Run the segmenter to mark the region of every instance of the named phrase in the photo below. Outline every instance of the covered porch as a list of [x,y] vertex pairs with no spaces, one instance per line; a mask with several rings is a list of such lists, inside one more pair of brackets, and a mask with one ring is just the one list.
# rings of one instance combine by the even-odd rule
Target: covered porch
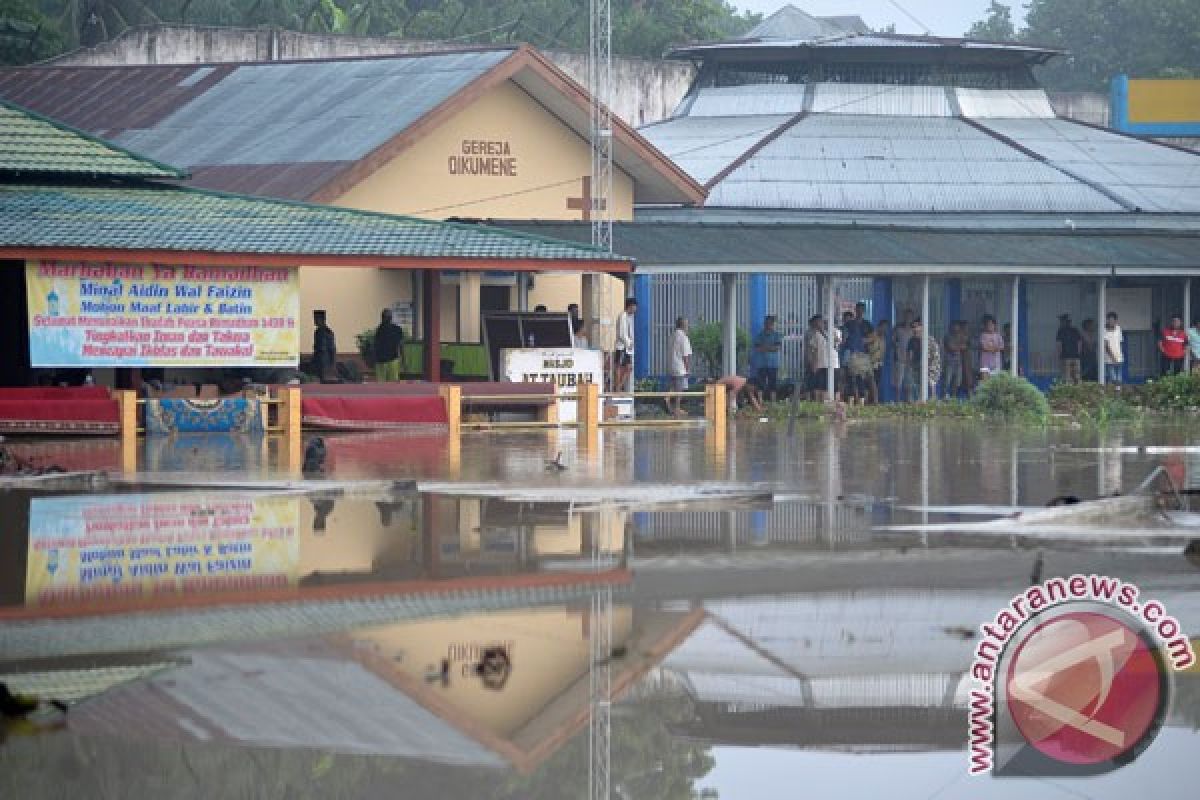
[[[1046,390],[1060,375],[1056,338],[1059,314],[1069,314],[1076,328],[1090,318],[1101,331],[1107,311],[1117,311],[1125,335],[1124,381],[1139,382],[1158,376],[1157,330],[1177,314],[1190,324],[1192,278],[1200,275],[1200,234],[1183,230],[904,227],[807,223],[707,223],[691,221],[643,221],[616,225],[614,246],[638,260],[633,292],[639,301],[638,337],[647,356],[635,364],[638,378],[653,378],[665,373],[668,338],[676,317],[721,325],[722,374],[744,372],[748,366],[745,349],[738,353],[737,330],[757,336],[767,315],[775,315],[783,339],[780,380],[799,383],[804,376],[803,334],[812,315],[836,318],[861,302],[872,325],[887,319],[893,324],[907,312],[924,320],[929,335],[944,343],[950,323],[962,319],[976,333],[982,316],[991,315],[1006,338],[1006,368]],[[581,233],[564,224],[541,223],[521,228],[563,238],[579,238]],[[884,361],[882,400],[896,399],[890,351]],[[1102,336],[1095,336],[1096,363],[1104,364]],[[928,400],[931,390],[923,381],[917,399]],[[921,356],[928,375],[927,346]]]

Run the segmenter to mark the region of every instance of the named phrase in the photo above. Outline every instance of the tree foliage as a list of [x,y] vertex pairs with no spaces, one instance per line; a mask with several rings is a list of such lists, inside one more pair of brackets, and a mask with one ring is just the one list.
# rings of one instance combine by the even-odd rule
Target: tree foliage
[[[545,49],[587,50],[588,37],[588,3],[581,0],[5,0],[0,16],[0,38],[10,32],[5,22],[11,17],[21,29],[15,49],[2,40],[4,63],[23,63],[78,46],[92,46],[115,37],[132,26],[165,23],[252,27],[268,25],[296,31],[457,41],[465,45],[527,42]],[[672,44],[735,36],[758,22],[762,15],[739,12],[726,0],[613,0],[613,51],[618,54],[657,58]],[[45,31],[36,48],[22,47],[28,40],[27,24]]]
[[[1120,73],[1138,77],[1188,77],[1200,75],[1200,4],[1192,0],[1029,0],[1025,27],[1014,37],[1026,42],[1069,50],[1070,56],[1053,59],[1039,70],[1039,77],[1048,89],[1063,91],[1105,91],[1112,77]],[[1014,38],[995,35],[1003,30],[1006,18],[1011,26],[1007,7],[993,1],[986,17],[973,25],[966,35],[992,39]]]
[[984,19],[976,21],[966,33],[966,37],[990,41],[1011,41],[1016,39],[1016,31],[1013,23],[1011,8],[997,0],[991,0],[988,10]]

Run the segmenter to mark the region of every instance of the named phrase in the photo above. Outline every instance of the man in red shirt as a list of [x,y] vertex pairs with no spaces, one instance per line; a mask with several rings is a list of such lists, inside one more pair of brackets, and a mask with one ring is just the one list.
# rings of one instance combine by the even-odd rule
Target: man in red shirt
[[1182,372],[1188,339],[1186,331],[1184,330],[1181,317],[1173,316],[1170,324],[1162,333],[1158,345],[1162,358],[1164,375],[1176,374]]

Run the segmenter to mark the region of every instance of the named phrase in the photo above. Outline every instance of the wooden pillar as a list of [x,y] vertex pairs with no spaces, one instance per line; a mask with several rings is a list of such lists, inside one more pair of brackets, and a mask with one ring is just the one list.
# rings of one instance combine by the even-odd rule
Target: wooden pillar
[[723,431],[727,423],[728,408],[727,399],[727,388],[722,384],[709,384],[705,389],[705,416],[709,425],[714,428],[718,428]]
[[468,343],[475,343],[480,341],[481,324],[480,319],[481,285],[481,273],[477,271],[463,271],[459,277],[458,341]]
[[138,421],[137,408],[137,394],[134,390],[118,390],[114,393],[118,404],[118,418],[121,458],[121,468],[123,472],[130,473],[135,472],[137,467],[137,446],[138,438],[137,425]]
[[297,386],[286,386],[279,389],[278,422],[282,429],[283,443],[281,449],[280,468],[295,475],[300,472],[303,460],[302,420],[302,401],[301,388]]
[[424,350],[424,380],[432,382],[440,382],[440,329],[441,325],[440,314],[441,299],[440,294],[441,287],[440,274],[437,270],[427,269],[422,273],[422,314]]
[[579,385],[578,390],[581,396],[577,403],[577,424],[589,437],[594,431],[598,431],[601,417],[600,400],[600,385],[588,382]]
[[448,432],[451,437],[456,438],[461,434],[461,425],[462,391],[461,386],[450,384],[443,384],[438,387],[439,393],[445,404]]

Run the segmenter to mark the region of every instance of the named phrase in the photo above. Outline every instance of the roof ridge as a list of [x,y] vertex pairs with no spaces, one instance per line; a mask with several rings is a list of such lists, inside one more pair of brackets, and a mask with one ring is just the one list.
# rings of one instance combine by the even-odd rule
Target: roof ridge
[[50,62],[41,62],[25,65],[3,67],[2,70],[34,71],[49,70],[156,70],[235,66],[295,65],[357,61],[390,60],[493,52],[518,51],[523,45],[513,44],[509,45],[492,45],[390,53],[265,60],[206,61],[202,62],[142,64],[65,64]]
[[[175,178],[187,180],[191,173],[182,168],[167,164],[123,147],[108,140],[94,135],[50,117],[46,116],[0,96],[0,106],[77,137],[144,164],[147,164],[172,174]],[[47,172],[53,174],[57,170],[49,170]]]

